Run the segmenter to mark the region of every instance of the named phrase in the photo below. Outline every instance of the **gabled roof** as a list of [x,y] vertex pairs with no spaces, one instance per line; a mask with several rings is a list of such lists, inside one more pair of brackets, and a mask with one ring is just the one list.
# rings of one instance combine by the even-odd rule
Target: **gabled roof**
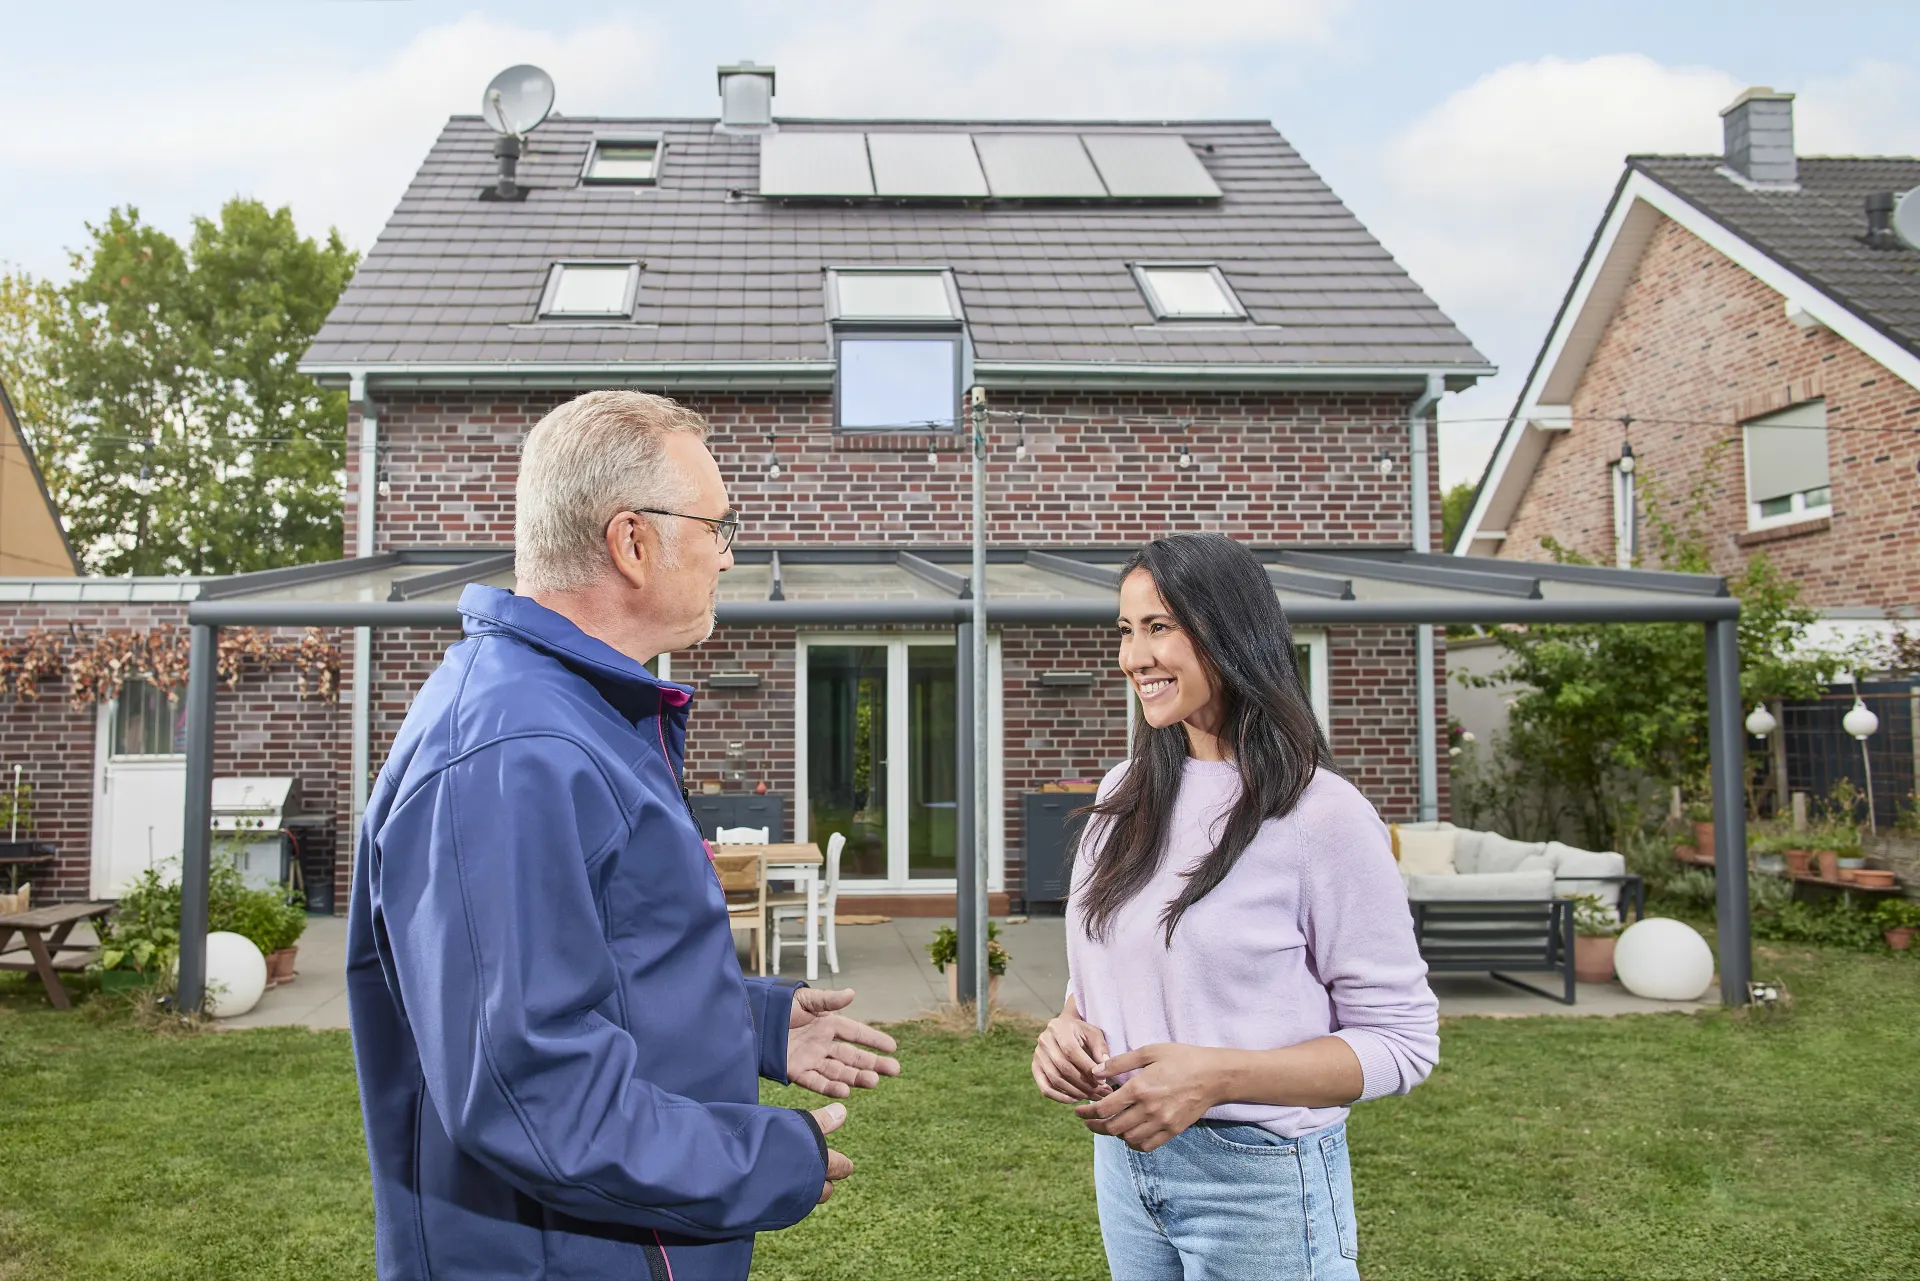
[[1728,173],[1721,158],[1632,156],[1540,350],[1476,490],[1466,521],[1450,550],[1457,555],[1492,555],[1498,540],[1481,535],[1501,530],[1520,504],[1552,431],[1565,429],[1566,408],[1660,220],[1670,218],[1785,298],[1788,305],[1859,348],[1908,383],[1920,388],[1920,253],[1904,247],[1876,248],[1866,244],[1865,196],[1872,191],[1905,191],[1920,185],[1920,158],[1800,158],[1794,186],[1758,186]]
[[[451,119],[301,366],[332,382],[357,369],[386,379],[520,374],[524,380],[603,378],[608,367],[641,367],[643,377],[749,379],[770,369],[824,385],[832,376],[823,269],[840,265],[939,265],[953,268],[981,381],[1046,380],[1052,370],[1090,367],[1162,377],[1445,374],[1459,387],[1492,368],[1269,123],[1228,121],[1168,124],[780,121],[781,131],[1052,132],[1167,132],[1185,138],[1222,192],[1218,200],[1171,203],[1096,201],[776,201],[757,195],[759,138],[715,133],[713,120],[554,118],[533,133],[518,175],[534,192],[522,203],[480,200],[494,176],[493,135],[476,116]],[[636,259],[644,263],[631,323],[541,323],[535,316],[551,263],[569,258]],[[1246,323],[1156,322],[1127,267],[1138,260],[1218,262],[1251,315]],[[594,137],[654,134],[665,142],[657,186],[583,186],[579,180]]]
[[0,384],[0,497],[0,575],[25,575],[63,577],[79,575],[82,568],[69,543],[63,522],[47,488],[30,440],[22,427],[4,384]]

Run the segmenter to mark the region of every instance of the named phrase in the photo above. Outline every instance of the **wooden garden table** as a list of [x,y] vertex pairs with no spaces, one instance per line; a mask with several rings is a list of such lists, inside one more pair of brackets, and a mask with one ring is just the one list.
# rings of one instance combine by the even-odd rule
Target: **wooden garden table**
[[[36,908],[23,913],[0,917],[0,970],[38,973],[51,1003],[58,1009],[71,1009],[69,995],[58,977],[58,971],[82,971],[93,958],[95,945],[65,942],[75,925],[109,915],[115,905],[112,901],[95,901]],[[19,934],[24,947],[11,947],[15,932]]]
[[796,883],[807,896],[806,979],[814,982],[818,977],[818,954],[821,931],[819,894],[820,890],[820,871],[826,861],[815,843],[747,844],[718,844],[713,847],[716,854],[758,856],[766,866],[766,879]]

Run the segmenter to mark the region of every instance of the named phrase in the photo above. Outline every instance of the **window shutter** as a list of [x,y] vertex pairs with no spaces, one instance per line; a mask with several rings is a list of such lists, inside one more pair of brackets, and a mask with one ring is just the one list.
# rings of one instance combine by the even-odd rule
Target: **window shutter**
[[1814,400],[1750,422],[1745,425],[1748,502],[1755,503],[1824,487],[1829,483],[1825,400]]

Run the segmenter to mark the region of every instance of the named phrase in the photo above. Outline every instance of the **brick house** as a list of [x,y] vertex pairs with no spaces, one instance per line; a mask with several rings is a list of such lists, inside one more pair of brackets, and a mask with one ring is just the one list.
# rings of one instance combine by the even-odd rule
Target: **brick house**
[[[1920,186],[1920,158],[1799,158],[1793,142],[1793,95],[1754,88],[1726,109],[1724,155],[1631,157],[1478,488],[1453,552],[1459,556],[1543,561],[1545,537],[1602,564],[1632,565],[1643,551],[1650,476],[1668,510],[1703,481],[1708,493],[1708,549],[1715,573],[1736,575],[1760,552],[1799,583],[1802,599],[1822,612],[1819,639],[1830,642],[1883,633],[1920,614],[1920,474],[1920,254],[1891,233],[1894,195]],[[1882,709],[1889,782],[1903,793],[1913,789],[1914,717],[1904,684]],[[1794,761],[1795,787],[1820,787],[1809,761]],[[1456,647],[1457,664],[1475,660]]]
[[[511,582],[512,493],[520,438],[549,409],[587,388],[625,386],[672,395],[703,413],[743,526],[722,592],[723,627],[700,649],[662,657],[664,674],[696,688],[687,780],[697,797],[769,794],[760,811],[797,840],[847,830],[846,893],[903,913],[953,910],[955,641],[952,628],[725,625],[729,602],[955,595],[967,575],[971,476],[961,399],[975,385],[989,398],[989,583],[994,593],[1094,593],[1132,546],[1165,531],[1219,530],[1260,549],[1283,599],[1367,598],[1379,559],[1425,552],[1439,532],[1438,487],[1426,440],[1435,400],[1492,369],[1269,124],[1239,121],[1136,124],[773,120],[771,68],[722,68],[722,119],[551,118],[531,133],[510,186],[495,178],[495,135],[475,116],[451,119],[301,366],[325,384],[350,388],[345,562],[175,587],[179,600],[279,591],[312,599],[450,601],[466,581]],[[1045,624],[993,630],[990,875],[996,909],[1022,896],[1021,795],[1051,781],[1096,778],[1126,753],[1132,704],[1105,627]],[[343,657],[339,702],[296,704],[284,669],[248,676],[221,699],[218,770],[269,773],[240,738],[270,725],[308,797],[331,821],[311,836],[308,880],[346,884],[346,834],[414,691],[455,634],[423,628],[332,633]],[[1301,630],[1301,658],[1339,762],[1388,818],[1445,804],[1441,743],[1444,704],[1419,712],[1421,627],[1358,624]],[[111,891],[110,853],[63,856],[60,886],[69,893]],[[1402,572],[1386,564],[1379,594],[1405,593]]]

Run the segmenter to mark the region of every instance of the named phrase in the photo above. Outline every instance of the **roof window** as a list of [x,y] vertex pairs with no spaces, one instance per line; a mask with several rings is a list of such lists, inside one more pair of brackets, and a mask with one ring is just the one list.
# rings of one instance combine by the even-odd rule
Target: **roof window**
[[960,318],[957,294],[946,270],[893,271],[837,269],[829,272],[829,298],[830,318],[836,321],[892,321],[951,322]]
[[628,318],[632,312],[640,268],[635,262],[563,262],[552,265],[539,314],[545,319]]
[[1217,267],[1210,264],[1136,264],[1133,269],[1142,292],[1158,319],[1245,319],[1246,313]]
[[652,184],[656,181],[661,144],[657,138],[595,138],[590,149],[581,180],[586,183],[610,185],[639,185]]

